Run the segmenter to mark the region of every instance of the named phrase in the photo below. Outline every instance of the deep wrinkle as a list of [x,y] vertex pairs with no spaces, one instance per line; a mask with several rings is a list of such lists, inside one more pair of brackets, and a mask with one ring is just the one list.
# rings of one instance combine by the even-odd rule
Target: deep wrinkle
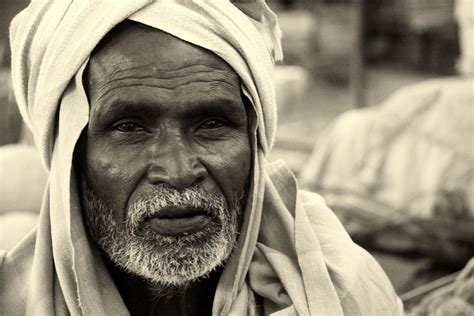
[[[95,102],[101,102],[101,99],[107,97],[108,94],[117,88],[137,85],[135,86],[141,85],[169,90],[176,90],[188,84],[198,82],[202,83],[206,82],[209,83],[216,82],[228,87],[228,92],[234,94],[235,94],[234,88],[228,77],[223,74],[221,76],[218,71],[210,72],[201,71],[186,75],[178,74],[167,76],[162,76],[162,74],[157,72],[148,74],[124,73],[121,77],[109,79],[104,85],[98,87],[97,97]],[[209,79],[208,74],[213,73],[212,79]],[[123,72],[131,69],[124,69]],[[126,81],[122,84],[120,84],[121,81]],[[132,72],[141,71],[139,70],[135,70]]]

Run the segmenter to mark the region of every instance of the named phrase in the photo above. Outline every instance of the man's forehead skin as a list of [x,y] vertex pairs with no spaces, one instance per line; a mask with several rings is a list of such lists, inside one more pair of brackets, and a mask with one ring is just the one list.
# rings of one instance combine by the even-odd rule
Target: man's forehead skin
[[[114,29],[103,41],[92,55],[89,65],[87,85],[91,101],[100,101],[116,88],[126,86],[132,86],[140,84],[149,85],[159,89],[172,90],[178,90],[183,86],[194,83],[214,81],[234,97],[240,98],[239,82],[239,78],[230,66],[217,56],[211,52],[183,41],[165,32],[134,22],[126,21]],[[208,93],[212,91],[195,91],[197,92]]]

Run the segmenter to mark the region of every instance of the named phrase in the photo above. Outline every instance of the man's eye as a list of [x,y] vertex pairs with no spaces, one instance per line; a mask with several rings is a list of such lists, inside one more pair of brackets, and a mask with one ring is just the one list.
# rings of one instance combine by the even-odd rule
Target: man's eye
[[124,122],[126,123],[121,123],[114,126],[115,129],[121,132],[127,133],[131,133],[142,132],[146,129],[144,127],[136,123],[132,122]]
[[219,128],[225,125],[225,123],[219,120],[213,119],[209,120],[208,120],[202,123],[200,126],[201,129],[214,129]]

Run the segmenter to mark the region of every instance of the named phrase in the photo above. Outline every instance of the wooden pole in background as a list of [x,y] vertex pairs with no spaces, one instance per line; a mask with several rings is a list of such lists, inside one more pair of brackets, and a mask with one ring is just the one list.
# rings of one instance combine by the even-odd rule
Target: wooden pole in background
[[366,106],[365,92],[366,88],[365,53],[366,21],[367,0],[354,0],[355,29],[354,47],[351,60],[351,73],[350,77],[351,93],[352,93],[355,107],[360,108]]

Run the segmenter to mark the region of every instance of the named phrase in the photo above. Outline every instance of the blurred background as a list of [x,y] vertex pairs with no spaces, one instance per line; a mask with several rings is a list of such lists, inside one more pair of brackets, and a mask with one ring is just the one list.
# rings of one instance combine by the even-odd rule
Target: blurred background
[[[297,176],[301,187],[321,194],[343,223],[355,241],[373,254],[387,273],[411,314],[474,315],[474,263],[471,259],[474,254],[474,77],[474,0],[272,0],[267,3],[277,13],[283,35],[284,63],[276,67],[275,76],[279,114],[277,140],[268,160],[284,159]],[[26,0],[1,0],[0,9],[0,156],[0,248],[10,249],[35,225],[46,178],[29,133],[22,124],[11,89],[8,26],[12,17],[28,4]]]

